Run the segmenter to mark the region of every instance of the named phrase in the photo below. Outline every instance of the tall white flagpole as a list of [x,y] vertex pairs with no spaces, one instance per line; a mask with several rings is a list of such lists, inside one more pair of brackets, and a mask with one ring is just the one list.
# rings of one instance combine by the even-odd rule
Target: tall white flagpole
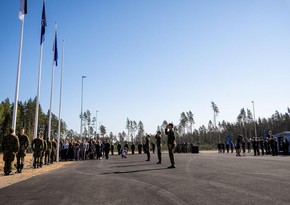
[[24,17],[27,12],[27,8],[23,0],[21,0],[20,3],[19,19],[21,20],[21,24],[20,41],[19,52],[18,59],[18,63],[16,81],[15,93],[14,104],[13,114],[12,123],[12,127],[16,133],[16,126],[17,116],[18,104],[19,86],[21,69],[22,53],[23,40],[24,26]]
[[64,56],[64,41],[62,41],[62,57],[61,72],[60,89],[59,107],[59,111],[58,120],[59,118],[58,125],[58,131],[57,148],[57,162],[59,161],[59,157],[60,143],[60,136],[61,120],[61,116],[62,100],[62,84],[63,72]]
[[42,25],[41,30],[40,50],[40,60],[39,64],[38,79],[38,86],[37,90],[36,107],[35,118],[34,133],[34,140],[37,136],[38,126],[38,120],[39,104],[40,92],[41,80],[42,64],[42,60],[43,44],[45,31],[46,23],[45,6],[45,0],[43,2],[42,18],[41,25]]
[[[55,54],[53,54],[52,67],[51,85],[51,89],[50,102],[49,117],[48,132],[48,140],[50,140],[51,136],[51,119],[52,107],[53,95],[54,79],[54,68]],[[52,53],[55,53],[55,41],[56,39],[54,39],[53,50],[54,52]],[[56,35],[57,25],[55,22],[55,36],[54,34],[55,38],[56,38]]]
[[17,118],[18,100],[19,90],[20,72],[21,68],[22,52],[23,39],[24,25],[24,15],[22,21],[21,25],[20,42],[19,52],[18,61],[18,65],[16,81],[15,95],[14,102],[13,116],[12,123],[12,127],[15,131],[16,133],[16,122]]

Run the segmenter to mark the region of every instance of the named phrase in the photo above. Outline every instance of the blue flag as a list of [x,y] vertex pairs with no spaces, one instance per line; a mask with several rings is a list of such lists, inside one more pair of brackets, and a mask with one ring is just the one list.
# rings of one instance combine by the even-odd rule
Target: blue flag
[[41,35],[40,44],[42,44],[44,42],[45,38],[45,28],[47,25],[46,19],[45,6],[45,1],[43,1],[43,8],[42,13],[41,28]]
[[58,66],[57,59],[58,61],[58,57],[57,42],[57,34],[55,31],[55,36],[53,49],[54,53],[54,60],[56,64],[56,66]]

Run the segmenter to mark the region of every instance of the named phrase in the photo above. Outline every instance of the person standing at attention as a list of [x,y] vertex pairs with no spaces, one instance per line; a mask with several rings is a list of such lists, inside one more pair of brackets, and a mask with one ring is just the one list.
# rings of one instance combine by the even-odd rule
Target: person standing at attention
[[174,151],[176,142],[175,141],[175,136],[173,130],[173,125],[174,124],[170,123],[166,126],[165,133],[168,137],[168,142],[167,142],[169,154],[170,162],[171,162],[171,166],[167,167],[170,169],[171,168],[175,168]]

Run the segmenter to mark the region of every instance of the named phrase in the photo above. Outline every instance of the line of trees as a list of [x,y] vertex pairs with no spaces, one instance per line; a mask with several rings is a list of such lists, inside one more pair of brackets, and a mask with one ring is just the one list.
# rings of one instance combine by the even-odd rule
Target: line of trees
[[[20,127],[25,128],[26,132],[32,142],[33,137],[35,120],[36,102],[36,98],[32,99],[31,98],[25,102],[19,101],[18,104],[17,117],[16,134]],[[4,135],[9,134],[9,128],[11,128],[12,124],[13,111],[14,103],[11,103],[8,98],[0,103],[0,134],[1,140]],[[47,136],[49,112],[49,109],[46,115],[44,112],[40,104],[39,106],[39,115],[38,130],[42,130],[44,132],[44,136]],[[52,113],[51,124],[51,136],[56,136],[58,129],[58,117]],[[61,119],[61,134],[66,133],[67,129],[66,123]]]

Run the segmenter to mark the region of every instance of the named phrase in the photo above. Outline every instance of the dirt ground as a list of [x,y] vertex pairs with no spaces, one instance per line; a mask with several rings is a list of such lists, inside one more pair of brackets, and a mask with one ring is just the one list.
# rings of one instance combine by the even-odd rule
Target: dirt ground
[[[54,164],[46,165],[45,165],[41,168],[37,169],[33,169],[32,166],[32,154],[27,154],[25,158],[25,161],[24,168],[20,174],[16,173],[15,174],[16,169],[17,168],[13,169],[13,175],[9,176],[4,176],[4,170],[3,172],[4,167],[3,156],[4,155],[0,154],[0,189],[2,188],[13,184],[41,174],[55,169],[59,168],[68,164],[72,163],[74,162],[55,162]],[[14,162],[13,163],[13,164],[16,163],[16,158]]]

